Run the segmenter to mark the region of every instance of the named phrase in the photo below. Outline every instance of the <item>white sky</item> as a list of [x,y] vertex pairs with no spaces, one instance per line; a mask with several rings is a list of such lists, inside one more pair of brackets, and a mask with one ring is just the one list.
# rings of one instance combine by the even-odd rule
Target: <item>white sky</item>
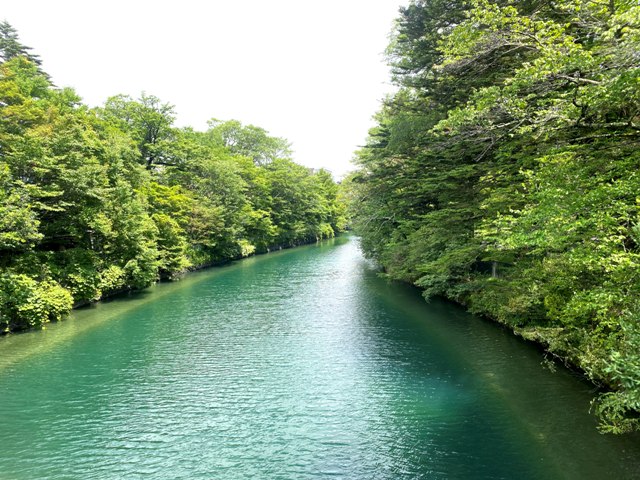
[[123,93],[136,98],[144,91],[176,106],[179,125],[205,130],[208,118],[235,119],[264,128],[272,135],[287,138],[293,145],[295,161],[309,166],[329,168],[338,178],[350,169],[353,152],[363,143],[384,95],[392,90],[383,56],[398,8],[409,0],[182,0],[178,1],[120,0],[101,1],[81,0],[1,0],[0,20],[6,20],[17,29],[21,40],[43,59],[43,66],[57,85],[73,87],[88,105],[100,105],[110,96]]

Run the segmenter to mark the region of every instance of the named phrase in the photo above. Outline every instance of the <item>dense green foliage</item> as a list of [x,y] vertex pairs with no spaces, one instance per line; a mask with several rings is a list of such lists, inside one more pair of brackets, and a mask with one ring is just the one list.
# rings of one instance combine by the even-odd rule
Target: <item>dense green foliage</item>
[[367,254],[380,262],[389,276],[422,286],[426,297],[441,295],[467,305],[473,311],[505,323],[526,338],[544,343],[553,354],[584,370],[591,380],[611,390],[594,403],[605,431],[622,432],[640,428],[640,104],[640,8],[636,1],[532,0],[497,1],[415,0],[401,12],[388,54],[399,91],[386,100],[366,146],[359,154],[360,170],[352,176],[354,221]]
[[84,105],[72,90],[55,88],[27,48],[20,45],[14,30],[6,23],[0,25],[0,222],[0,332],[22,330],[61,318],[73,305],[97,300],[113,292],[146,287],[161,278],[175,278],[190,269],[273,249],[292,246],[329,237],[344,227],[344,209],[337,197],[337,187],[328,171],[316,172],[292,162],[287,141],[269,136],[263,129],[233,121],[212,121],[207,132],[175,127],[173,107],[148,94],[136,100],[122,95],[110,98],[102,108],[91,109]]

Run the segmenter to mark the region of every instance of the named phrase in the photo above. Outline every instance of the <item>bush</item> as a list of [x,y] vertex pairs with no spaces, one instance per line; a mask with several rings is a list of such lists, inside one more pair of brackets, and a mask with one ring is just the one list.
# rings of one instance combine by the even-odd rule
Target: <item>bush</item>
[[29,328],[40,327],[47,322],[59,320],[70,311],[73,305],[73,298],[70,292],[51,279],[39,282],[23,274],[5,273],[0,280],[0,329],[5,332],[28,329]]
[[100,276],[99,287],[103,295],[107,295],[120,290],[125,287],[125,280],[126,274],[123,269],[116,265],[112,265],[100,272]]

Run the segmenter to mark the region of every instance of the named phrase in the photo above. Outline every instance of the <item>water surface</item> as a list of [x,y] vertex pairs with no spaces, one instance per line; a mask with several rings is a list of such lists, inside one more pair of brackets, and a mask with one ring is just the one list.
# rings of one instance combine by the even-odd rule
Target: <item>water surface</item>
[[599,435],[588,411],[593,387],[560,367],[555,374],[542,366],[539,351],[496,326],[445,302],[426,303],[412,287],[384,282],[360,255],[355,237],[345,237],[323,244],[252,258],[224,267],[193,274],[178,283],[159,285],[147,291],[75,312],[70,319],[41,331],[0,339],[0,479],[327,479],[628,479],[640,477],[640,444],[638,436],[615,437]]

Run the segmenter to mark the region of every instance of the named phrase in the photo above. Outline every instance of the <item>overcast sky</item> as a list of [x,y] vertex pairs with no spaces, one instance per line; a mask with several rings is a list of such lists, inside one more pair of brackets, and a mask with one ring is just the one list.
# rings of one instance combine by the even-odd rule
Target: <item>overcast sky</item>
[[399,8],[409,0],[237,0],[181,1],[115,0],[106,1],[72,0],[5,0],[0,8],[0,20],[5,19],[18,30],[21,41],[42,57],[44,67],[58,86],[72,86],[91,105],[100,105],[110,96],[121,93],[137,97],[144,91],[176,106],[179,125],[205,130],[208,118],[235,119],[264,128],[272,135],[287,138],[293,145],[295,160],[308,166],[329,168],[338,177],[348,171],[353,153],[363,143],[384,95],[392,90],[383,54]]

